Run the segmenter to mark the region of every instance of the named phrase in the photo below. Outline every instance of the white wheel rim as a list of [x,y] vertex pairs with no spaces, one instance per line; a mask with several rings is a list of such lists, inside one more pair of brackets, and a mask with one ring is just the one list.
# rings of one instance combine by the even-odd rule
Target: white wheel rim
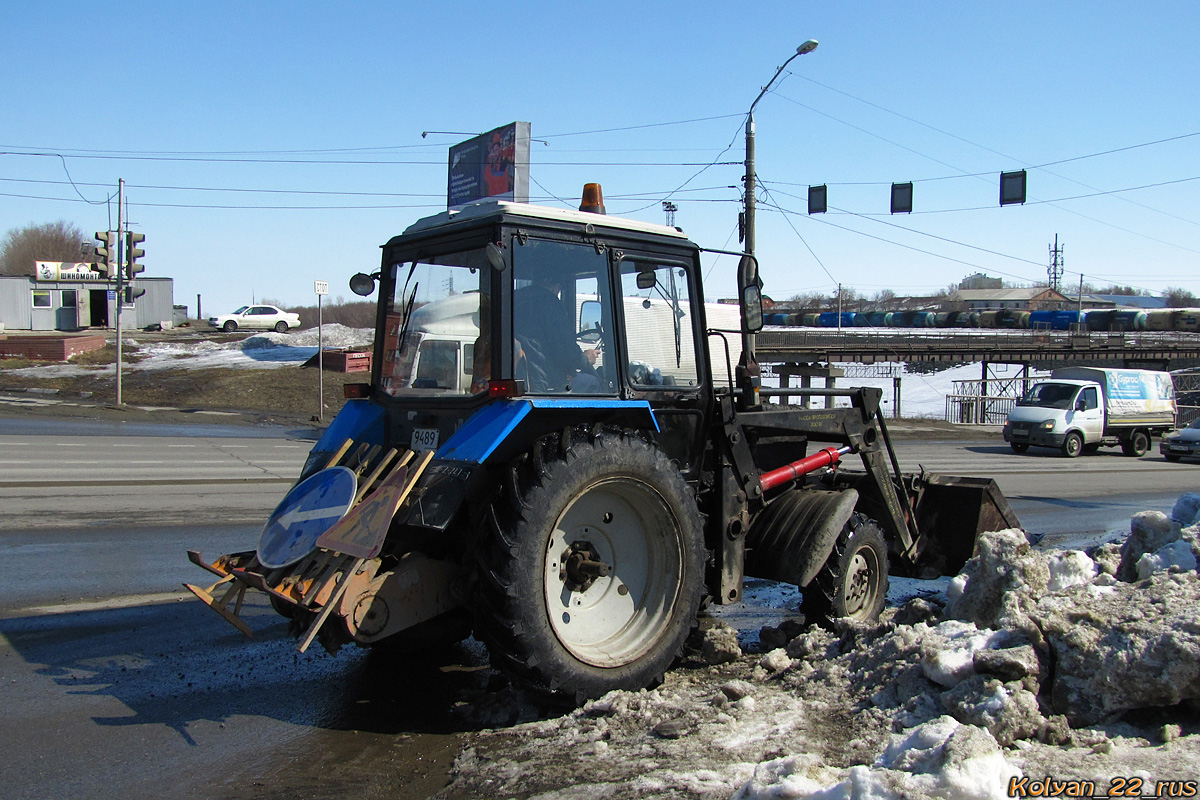
[[[631,663],[652,649],[662,635],[677,606],[683,564],[678,522],[662,496],[646,483],[630,478],[615,478],[599,482],[583,490],[559,515],[547,544],[544,566],[545,601],[550,625],[561,645],[578,660],[593,666],[611,668]],[[611,568],[611,575],[598,577],[582,588],[565,576],[564,555],[576,544],[587,542],[598,559]]]
[[860,550],[852,556],[846,575],[846,612],[849,617],[857,618],[869,612],[875,603],[876,593],[875,578],[878,567],[871,551]]

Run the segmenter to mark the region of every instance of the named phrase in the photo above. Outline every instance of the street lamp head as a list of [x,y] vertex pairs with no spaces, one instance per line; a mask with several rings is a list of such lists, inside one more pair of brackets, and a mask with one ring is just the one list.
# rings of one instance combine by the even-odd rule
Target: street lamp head
[[818,41],[810,38],[797,48],[797,55],[803,55],[811,52],[818,47]]

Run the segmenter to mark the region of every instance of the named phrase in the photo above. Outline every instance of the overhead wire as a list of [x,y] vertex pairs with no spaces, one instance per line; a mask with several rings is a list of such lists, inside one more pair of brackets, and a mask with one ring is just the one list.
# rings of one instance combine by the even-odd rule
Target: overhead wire
[[[802,74],[792,73],[802,79],[818,86],[930,130],[1009,160],[1020,163],[1025,160],[1017,158],[888,108],[818,81]],[[1052,166],[1179,141],[1200,136],[1200,131],[1168,137],[1074,157],[1033,165],[1026,164],[1026,169],[1044,170],[1050,175],[1099,192],[1099,188],[1047,169]],[[1200,222],[1183,217],[1125,197],[1119,199],[1150,211],[1199,226]],[[995,174],[991,173],[974,173],[960,177],[971,177]],[[1104,224],[1103,220],[1097,220],[1079,213],[1079,216]]]

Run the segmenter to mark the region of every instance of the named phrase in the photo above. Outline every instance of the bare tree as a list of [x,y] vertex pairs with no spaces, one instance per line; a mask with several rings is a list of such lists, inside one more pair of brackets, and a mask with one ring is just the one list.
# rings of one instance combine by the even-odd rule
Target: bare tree
[[51,261],[68,262],[89,261],[93,258],[91,242],[75,224],[61,220],[53,223],[33,224],[10,230],[0,245],[0,275],[34,275],[36,261]]
[[896,304],[896,293],[892,290],[886,288],[875,293],[865,307],[871,310],[885,310]]
[[786,300],[782,305],[798,311],[812,310],[824,307],[826,302],[824,294],[816,292],[807,292],[794,295]]
[[1173,308],[1190,308],[1200,305],[1200,300],[1191,292],[1185,289],[1177,287],[1168,287],[1164,295],[1167,306]]

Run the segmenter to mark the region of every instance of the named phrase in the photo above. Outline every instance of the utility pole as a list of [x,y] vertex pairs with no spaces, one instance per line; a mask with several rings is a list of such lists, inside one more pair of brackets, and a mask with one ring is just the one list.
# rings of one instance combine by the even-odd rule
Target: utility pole
[[121,318],[122,314],[124,279],[124,244],[125,240],[124,227],[124,178],[119,179],[118,200],[117,251],[117,284],[115,308],[116,312],[116,326],[115,402],[117,406],[123,405],[122,390],[122,354],[123,356]]
[[323,373],[323,297],[328,294],[328,281],[315,280],[314,285],[314,292],[318,299],[318,356],[317,360],[318,374],[318,412],[315,418],[317,422],[323,421],[324,396],[323,385],[324,380]]

